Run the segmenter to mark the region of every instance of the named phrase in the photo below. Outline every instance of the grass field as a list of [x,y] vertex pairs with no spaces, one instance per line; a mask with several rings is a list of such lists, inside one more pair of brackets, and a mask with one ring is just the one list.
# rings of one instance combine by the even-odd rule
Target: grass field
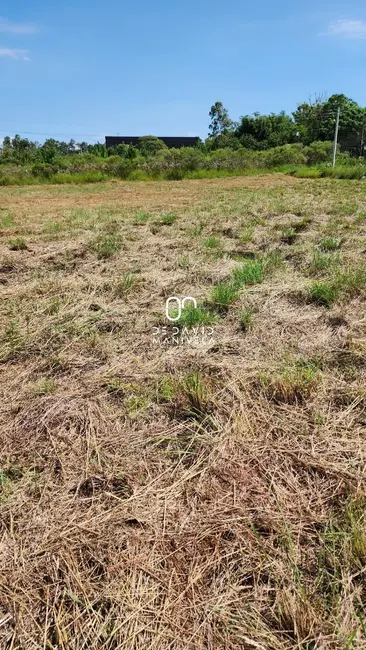
[[[154,183],[111,182],[84,186],[41,186],[0,189],[0,447],[0,507],[2,526],[0,549],[0,647],[9,650],[329,650],[366,648],[366,311],[366,187],[363,181],[307,180],[276,175]],[[199,307],[186,306],[176,324],[165,319],[165,302],[169,296],[194,296]]]

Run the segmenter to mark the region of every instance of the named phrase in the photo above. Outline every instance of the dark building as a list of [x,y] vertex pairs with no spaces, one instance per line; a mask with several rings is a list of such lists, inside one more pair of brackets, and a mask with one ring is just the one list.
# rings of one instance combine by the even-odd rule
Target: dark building
[[[166,145],[169,149],[170,148],[193,147],[197,145],[200,140],[200,137],[159,137]],[[107,149],[116,146],[120,144],[137,145],[139,140],[141,136],[106,136],[105,141],[106,147]]]

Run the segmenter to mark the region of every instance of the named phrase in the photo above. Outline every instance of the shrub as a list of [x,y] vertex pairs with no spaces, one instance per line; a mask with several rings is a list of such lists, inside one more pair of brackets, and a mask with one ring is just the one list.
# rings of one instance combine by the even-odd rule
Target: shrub
[[129,159],[124,159],[121,161],[120,159],[119,162],[114,166],[116,167],[112,166],[115,170],[114,172],[116,176],[123,179],[127,179],[131,173],[136,167],[135,163],[133,160]]
[[302,144],[288,144],[270,149],[262,154],[262,156],[266,163],[266,166],[271,167],[276,167],[288,164],[302,164],[306,163],[306,156],[304,152]]
[[306,157],[306,162],[310,165],[322,163],[331,161],[332,152],[333,148],[333,143],[328,141],[315,141],[303,150]]
[[181,180],[183,179],[185,174],[183,170],[181,169],[175,168],[177,169],[172,169],[166,172],[165,176],[167,180]]
[[155,136],[150,135],[146,135],[139,138],[138,145],[137,145],[143,154],[143,155],[147,155],[157,153],[157,152],[167,150],[166,144],[161,140]]
[[61,173],[55,174],[49,178],[51,182],[57,184],[63,184],[70,183],[74,184],[93,183],[102,182],[108,180],[108,176],[104,173],[99,171],[88,171],[90,172],[74,173]]
[[32,167],[32,172],[33,176],[37,177],[46,178],[50,178],[52,175],[56,170],[55,166],[52,165],[47,163],[39,163],[41,162],[34,164]]

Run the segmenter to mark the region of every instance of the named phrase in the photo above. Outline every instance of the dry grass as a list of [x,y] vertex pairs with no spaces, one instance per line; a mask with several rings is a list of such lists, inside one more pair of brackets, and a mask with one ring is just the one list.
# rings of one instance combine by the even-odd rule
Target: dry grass
[[[2,188],[0,214],[0,286],[2,302],[0,317],[0,510],[1,514],[0,645],[5,650],[237,650],[333,650],[366,647],[366,548],[365,489],[366,423],[365,256],[364,183],[353,181],[299,181],[287,176],[162,183],[108,183],[88,187]],[[211,322],[214,340],[154,343],[154,331],[166,325],[165,300],[169,295],[194,296],[202,310],[196,324]],[[337,282],[341,289],[328,307],[309,300],[309,286],[316,282]],[[325,238],[343,242],[331,264],[321,248]],[[235,286],[235,300],[223,298],[223,288]],[[226,308],[209,312],[218,293]],[[255,268],[255,259],[264,271],[258,277],[244,268]],[[14,240],[24,240],[27,248],[11,246]],[[219,246],[204,245],[211,237]]]

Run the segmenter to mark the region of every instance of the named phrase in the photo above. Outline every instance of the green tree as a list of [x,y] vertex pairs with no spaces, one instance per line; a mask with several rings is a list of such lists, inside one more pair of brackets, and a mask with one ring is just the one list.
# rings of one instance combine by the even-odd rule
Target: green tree
[[160,151],[167,150],[166,144],[161,140],[155,136],[150,135],[146,135],[139,138],[138,145],[137,145],[143,155],[155,154]]
[[214,138],[220,135],[227,133],[233,129],[233,123],[229,116],[228,110],[223,106],[222,102],[216,102],[213,106],[212,104],[209,114],[210,119],[209,132],[209,137]]
[[242,145],[247,148],[254,149],[266,149],[292,143],[298,141],[297,130],[296,126],[292,118],[282,111],[278,114],[273,113],[268,115],[262,115],[257,112],[252,115],[248,115],[241,117],[240,122],[236,130],[235,135],[240,138]]
[[80,153],[83,154],[88,152],[88,143],[84,141],[77,143],[76,145]]
[[347,97],[343,94],[335,94],[326,100],[318,99],[313,103],[304,103],[299,105],[293,115],[295,122],[302,131],[303,135],[303,141],[307,144],[316,141],[326,141],[333,140],[334,135],[337,111],[338,106],[340,109],[339,138],[349,139],[354,141],[361,140],[361,136],[363,129],[366,124],[366,109],[360,106],[353,100]]

